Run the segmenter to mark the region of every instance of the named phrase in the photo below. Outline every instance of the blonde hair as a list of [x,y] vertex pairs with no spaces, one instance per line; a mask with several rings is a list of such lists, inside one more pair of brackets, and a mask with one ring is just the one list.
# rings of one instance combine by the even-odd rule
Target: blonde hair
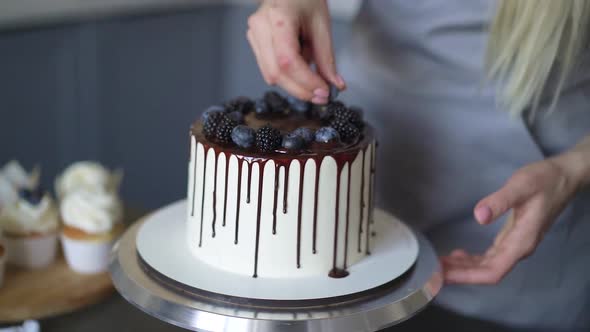
[[[586,47],[590,14],[590,1],[586,0],[500,0],[495,17],[491,24],[486,59],[488,77],[499,80],[502,86],[499,92],[499,101],[514,115],[520,115],[527,108],[531,109],[531,116],[535,113],[546,89],[551,88],[553,94],[549,110],[554,108],[567,77],[575,66],[581,50]],[[549,76],[556,74],[556,84],[547,85]]]

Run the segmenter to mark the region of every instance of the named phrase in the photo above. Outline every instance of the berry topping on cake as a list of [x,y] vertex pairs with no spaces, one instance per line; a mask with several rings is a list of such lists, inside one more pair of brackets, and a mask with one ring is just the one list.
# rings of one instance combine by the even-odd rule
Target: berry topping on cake
[[310,103],[288,95],[287,99],[289,106],[289,108],[293,111],[300,113],[307,113],[310,109],[311,104]]
[[254,102],[249,98],[247,97],[241,96],[233,99],[229,101],[225,104],[225,108],[226,112],[239,112],[243,114],[246,114],[253,110],[254,106]]
[[321,143],[332,143],[337,142],[341,139],[337,130],[331,127],[323,127],[319,129],[318,129],[315,134],[315,141]]
[[19,192],[19,197],[27,202],[32,205],[38,205],[41,201],[43,197],[43,191],[39,189],[32,190],[28,189],[21,189]]
[[256,133],[254,129],[244,125],[237,125],[232,131],[231,137],[233,142],[238,146],[242,148],[248,149],[254,146]]
[[304,148],[305,143],[304,139],[300,136],[294,133],[289,133],[283,137],[282,143],[282,147],[288,150],[299,150],[303,148]]
[[282,140],[281,134],[279,130],[273,127],[269,124],[257,129],[256,136],[256,148],[260,151],[264,153],[268,153],[273,151],[277,149],[281,146]]
[[294,130],[293,133],[294,134],[301,137],[304,141],[306,145],[310,144],[314,141],[315,135],[315,134],[314,130],[306,127],[301,127]]
[[218,126],[222,119],[227,118],[227,114],[220,112],[210,112],[204,120],[203,127],[203,132],[206,138],[209,139],[214,139],[216,135],[216,131]]
[[285,112],[289,105],[286,99],[278,93],[274,91],[265,92],[264,99],[265,100],[272,113],[281,113]]
[[223,113],[225,110],[226,109],[222,106],[218,105],[214,105],[209,107],[202,113],[202,117],[203,121],[207,121],[208,118],[211,114],[216,113]]
[[340,91],[339,90],[335,85],[331,84],[330,83],[329,99],[330,101],[334,101],[337,98]]
[[243,124],[244,122],[244,115],[240,112],[236,111],[232,111],[234,112],[228,113],[228,117],[236,123],[239,124]]
[[256,115],[264,115],[270,113],[271,110],[270,109],[265,99],[257,99],[255,103],[255,107],[254,107]]
[[223,116],[220,120],[216,128],[215,140],[220,143],[232,143],[232,137],[231,137],[233,129],[236,127],[237,123],[228,116]]
[[338,133],[342,141],[347,142],[351,142],[359,136],[360,132],[358,128],[349,122],[345,120],[341,119],[335,119],[330,122],[330,127],[334,128]]

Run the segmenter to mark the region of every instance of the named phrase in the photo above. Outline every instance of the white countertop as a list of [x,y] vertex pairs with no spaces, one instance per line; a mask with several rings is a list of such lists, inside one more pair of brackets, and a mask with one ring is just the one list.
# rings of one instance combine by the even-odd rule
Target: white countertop
[[[208,5],[231,4],[252,4],[257,2],[253,0],[0,0],[0,28],[26,27],[31,26],[105,17],[117,15],[193,8]],[[361,0],[329,0],[331,10],[334,17],[341,19],[351,18],[358,8]]]

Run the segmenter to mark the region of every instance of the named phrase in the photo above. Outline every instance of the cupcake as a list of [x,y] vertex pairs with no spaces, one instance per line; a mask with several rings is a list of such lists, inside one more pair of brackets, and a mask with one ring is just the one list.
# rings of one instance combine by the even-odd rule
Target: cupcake
[[18,197],[18,191],[21,189],[27,189],[31,190],[38,187],[40,176],[40,169],[36,167],[28,174],[21,165],[16,161],[10,161],[0,169],[0,211],[4,205],[5,206],[10,205],[17,201]]
[[55,188],[57,196],[60,200],[72,192],[80,190],[93,192],[98,191],[103,191],[117,193],[122,177],[122,171],[114,171],[112,172],[100,164],[92,161],[83,161],[74,163],[64,170],[62,174],[55,180]]
[[21,189],[17,200],[11,204],[4,206],[0,214],[0,227],[3,231],[8,263],[14,264],[26,268],[42,268],[48,266],[55,260],[57,248],[57,238],[59,226],[58,212],[53,201],[49,195],[38,190]]
[[62,220],[64,225],[61,234],[61,240],[67,262],[71,269],[77,272],[87,274],[103,272],[107,269],[109,261],[111,247],[122,232],[124,227],[122,221],[122,205],[115,192],[102,190],[85,190],[79,189],[64,196],[61,202],[60,209]]

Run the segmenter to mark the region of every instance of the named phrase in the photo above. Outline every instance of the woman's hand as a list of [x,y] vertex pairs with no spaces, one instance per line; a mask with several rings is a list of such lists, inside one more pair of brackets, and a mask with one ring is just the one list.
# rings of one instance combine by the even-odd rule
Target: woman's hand
[[446,282],[451,283],[484,284],[494,284],[499,282],[515,265],[520,260],[532,254],[544,235],[579,188],[588,182],[588,174],[590,150],[587,142],[586,146],[553,158],[531,164],[517,171],[500,190],[481,200],[474,209],[475,218],[481,225],[487,225],[510,210],[511,213],[505,225],[496,237],[492,246],[482,255],[472,255],[460,249],[454,251],[448,256],[441,258]]
[[[325,104],[329,96],[329,83],[333,84],[341,90],[345,88],[345,83],[336,70],[331,40],[330,21],[326,0],[264,0],[257,11],[249,17],[247,36],[265,81],[271,85],[279,85],[293,95],[303,100],[307,100],[317,104]],[[311,62],[315,63],[318,72],[313,71],[310,66]]]

